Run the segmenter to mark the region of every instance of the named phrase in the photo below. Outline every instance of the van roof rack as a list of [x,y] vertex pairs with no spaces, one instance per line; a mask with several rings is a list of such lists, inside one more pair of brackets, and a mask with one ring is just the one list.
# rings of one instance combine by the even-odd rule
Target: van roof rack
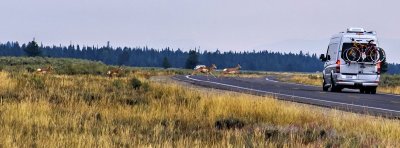
[[378,34],[374,31],[370,31],[366,32],[366,33],[374,35]]
[[364,28],[359,28],[351,27],[353,28],[348,28],[347,31],[347,33],[364,33],[365,32]]

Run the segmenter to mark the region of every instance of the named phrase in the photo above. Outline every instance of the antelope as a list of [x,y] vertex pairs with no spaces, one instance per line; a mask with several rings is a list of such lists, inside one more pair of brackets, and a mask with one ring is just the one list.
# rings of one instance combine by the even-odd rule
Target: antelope
[[40,73],[44,74],[49,73],[53,70],[53,68],[50,64],[49,66],[41,68],[38,68],[36,71],[36,73]]
[[198,73],[199,72],[207,74],[207,79],[209,74],[210,74],[215,77],[212,73],[212,71],[213,71],[218,68],[215,66],[217,65],[213,64],[209,67],[208,67],[204,65],[197,65],[194,69],[194,70],[191,75],[194,75]]
[[107,73],[106,73],[109,78],[111,78],[118,75],[119,74],[124,70],[120,67],[122,66],[117,67],[119,68],[115,68],[111,70],[107,71]]
[[240,69],[242,68],[239,63],[236,67],[232,68],[227,68],[223,69],[223,75],[228,74],[239,74],[240,73]]

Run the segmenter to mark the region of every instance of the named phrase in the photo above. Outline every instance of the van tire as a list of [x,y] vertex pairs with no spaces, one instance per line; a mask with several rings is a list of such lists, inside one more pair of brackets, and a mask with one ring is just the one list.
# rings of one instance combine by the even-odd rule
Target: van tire
[[371,88],[366,88],[365,90],[365,94],[371,94]]
[[377,88],[378,87],[374,87],[370,89],[370,93],[372,94],[376,94]]
[[337,87],[333,79],[333,76],[331,76],[331,92],[341,92],[341,88],[338,86]]
[[323,91],[328,91],[329,87],[324,86],[326,85],[325,79],[323,77],[323,84],[322,85]]
[[360,92],[361,94],[366,93],[366,89],[364,88],[360,88]]
[[378,88],[374,87],[362,87],[364,88],[360,88],[360,93],[371,94],[376,94],[376,89]]

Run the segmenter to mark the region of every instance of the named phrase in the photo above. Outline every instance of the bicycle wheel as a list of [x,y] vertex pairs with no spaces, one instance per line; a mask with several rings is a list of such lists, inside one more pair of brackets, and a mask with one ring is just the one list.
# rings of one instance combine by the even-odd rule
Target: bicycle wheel
[[379,61],[380,59],[380,55],[378,49],[375,47],[369,47],[368,49],[367,47],[366,53],[365,51],[366,57],[365,62],[374,62],[374,63]]
[[345,54],[345,59],[343,59],[347,62],[358,62],[361,58],[361,53],[358,49],[358,48],[353,47],[348,49],[347,49],[344,54]]
[[379,47],[378,50],[380,56],[379,57],[379,61],[384,61],[386,59],[386,55],[384,49],[383,49]]

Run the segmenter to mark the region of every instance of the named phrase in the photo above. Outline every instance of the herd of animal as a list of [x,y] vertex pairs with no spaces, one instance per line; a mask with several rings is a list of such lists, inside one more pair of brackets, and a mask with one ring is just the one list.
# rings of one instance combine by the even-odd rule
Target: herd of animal
[[[114,68],[110,70],[107,71],[106,74],[109,78],[115,77],[122,73],[124,70],[120,65],[118,68]],[[35,73],[38,74],[48,74],[53,72],[54,68],[50,65],[49,66],[36,69]]]
[[[215,76],[212,72],[216,70],[217,68],[215,64],[210,65],[212,66],[198,65],[195,67],[193,73],[192,71],[192,75],[194,75],[198,73],[203,73],[207,75],[211,75],[215,77]],[[236,67],[231,68],[227,68],[223,69],[222,74],[222,76],[224,76],[228,74],[239,74],[242,67],[241,67],[239,63]]]
[[[218,67],[214,64],[210,65],[212,66],[198,65],[197,65],[192,73],[192,75],[194,75],[198,73],[203,73],[207,75],[211,75],[215,77],[215,76],[212,72],[216,70],[217,68]],[[106,72],[106,75],[110,78],[116,77],[124,71],[124,70],[120,65],[119,67],[111,69]],[[227,68],[223,69],[222,74],[222,76],[224,76],[228,74],[239,74],[240,72],[241,67],[239,64],[235,67],[231,68]],[[55,69],[50,65],[46,67],[38,68],[36,71],[36,73],[41,74],[45,74],[50,73]]]

